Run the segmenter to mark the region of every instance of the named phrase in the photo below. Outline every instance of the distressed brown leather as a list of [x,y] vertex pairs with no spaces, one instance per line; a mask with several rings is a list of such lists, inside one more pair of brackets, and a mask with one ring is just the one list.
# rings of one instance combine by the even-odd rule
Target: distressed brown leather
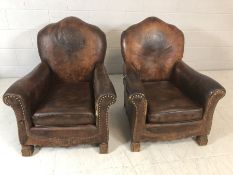
[[203,111],[201,106],[198,104],[194,102],[187,96],[180,91],[174,84],[169,81],[160,81],[156,82],[144,82],[143,84],[145,89],[145,93],[148,104],[148,107],[147,111],[148,115],[147,120],[148,123],[165,123],[184,122],[193,121],[202,119],[202,115]]
[[124,106],[129,120],[131,131],[131,151],[140,151],[140,142],[145,141],[161,141],[178,139],[195,136],[198,144],[203,145],[207,144],[207,137],[211,129],[213,114],[218,101],[225,95],[225,89],[218,83],[214,80],[193,70],[182,61],[184,42],[184,37],[182,33],[178,28],[155,17],[149,17],[141,22],[130,27],[121,34],[121,47],[124,60]]
[[105,35],[98,27],[88,24],[77,18],[73,17],[68,17],[56,23],[48,25],[38,33],[38,48],[41,59],[41,63],[30,73],[13,84],[6,92],[3,97],[4,102],[12,107],[15,113],[17,119],[19,139],[22,146],[22,156],[28,156],[32,155],[34,149],[34,145],[43,146],[72,146],[80,144],[100,144],[100,153],[107,153],[108,149],[108,108],[115,102],[116,98],[115,91],[104,67],[104,58],[106,50],[106,39]]
[[122,47],[126,48],[122,50],[123,57],[126,64],[130,65],[138,71],[141,80],[146,81],[164,80],[168,80],[171,74],[174,64],[178,61],[182,59],[184,47],[184,38],[183,34],[179,29],[172,25],[166,23],[159,19],[155,17],[149,17],[141,22],[130,27],[122,33]]
[[38,36],[38,48],[41,60],[45,62],[49,65],[58,80],[66,82],[71,82],[88,81],[92,79],[93,71],[96,63],[103,63],[106,50],[106,38],[104,33],[97,27],[87,23],[74,17],[69,17],[64,19],[57,23],[51,24],[39,31]]
[[51,89],[48,95],[37,109],[32,117],[34,124],[40,126],[73,126],[78,125],[95,124],[95,117],[94,113],[95,109],[94,107],[93,88],[89,82],[81,82],[74,84],[57,84],[53,87]]
[[128,77],[124,79],[126,86],[125,85],[127,93],[130,95],[136,94],[136,93],[140,94],[144,94],[144,89],[143,84],[140,79],[138,72],[132,67],[128,65],[124,64],[124,74],[125,78],[126,76]]
[[[104,65],[102,64],[97,64],[94,71],[94,93],[95,101],[96,103],[104,97],[106,99],[111,100],[110,96],[116,96],[114,88],[112,83],[108,76],[107,72]],[[107,105],[108,103],[104,104]]]

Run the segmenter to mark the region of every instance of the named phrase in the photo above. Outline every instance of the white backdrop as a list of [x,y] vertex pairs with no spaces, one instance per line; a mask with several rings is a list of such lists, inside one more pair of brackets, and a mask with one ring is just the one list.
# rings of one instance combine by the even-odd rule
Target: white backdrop
[[55,22],[67,16],[76,16],[87,22],[97,25],[106,33],[108,45],[105,63],[110,73],[122,73],[122,59],[120,49],[120,33],[129,26],[140,21],[149,16],[156,16],[179,27],[185,33],[185,49],[184,60],[193,67],[199,70],[233,69],[233,0],[136,0],[0,0],[0,77],[20,77],[29,71],[40,61],[37,51],[36,38],[38,30],[43,27],[48,23]]

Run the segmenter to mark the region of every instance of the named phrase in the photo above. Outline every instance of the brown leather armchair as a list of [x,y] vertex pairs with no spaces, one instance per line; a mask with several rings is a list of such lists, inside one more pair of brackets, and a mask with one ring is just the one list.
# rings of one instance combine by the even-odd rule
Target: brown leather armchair
[[122,53],[124,60],[124,95],[125,93],[124,103],[125,109],[129,119],[131,130],[131,151],[140,151],[140,142],[145,141],[164,141],[184,138],[194,136],[199,145],[206,145],[208,141],[207,137],[210,132],[214,110],[217,103],[225,94],[225,89],[218,83],[212,79],[195,71],[182,61],[184,46],[184,35],[179,29],[155,17],[149,17],[141,22],[130,27],[122,33],[121,40]]
[[104,33],[97,27],[86,23],[78,18],[72,17],[68,17],[57,23],[51,24],[42,29],[38,34],[38,47],[41,63],[30,73],[13,84],[6,92],[3,97],[5,103],[13,108],[17,119],[19,139],[22,146],[22,156],[28,156],[32,155],[34,149],[34,145],[43,146],[73,146],[79,144],[99,144],[100,148],[100,153],[107,153],[108,149],[108,118],[107,113],[109,106],[115,102],[116,96],[114,88],[108,76],[104,66],[104,60],[106,49],[106,38]]

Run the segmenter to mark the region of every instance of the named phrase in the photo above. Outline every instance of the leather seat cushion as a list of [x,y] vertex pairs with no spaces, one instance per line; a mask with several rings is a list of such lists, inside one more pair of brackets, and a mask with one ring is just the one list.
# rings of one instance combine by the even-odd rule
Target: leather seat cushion
[[88,82],[82,82],[75,84],[57,84],[52,88],[50,90],[47,96],[41,104],[34,114],[32,118],[33,121],[36,126],[71,126],[80,125],[95,124],[94,105],[93,90]]
[[160,81],[158,82],[144,82],[144,86],[146,97],[148,101],[147,122],[152,123],[165,123],[184,122],[196,120],[200,120],[202,117],[203,110],[200,106],[200,105],[193,102],[190,98],[185,95],[176,87],[170,82],[168,81]]

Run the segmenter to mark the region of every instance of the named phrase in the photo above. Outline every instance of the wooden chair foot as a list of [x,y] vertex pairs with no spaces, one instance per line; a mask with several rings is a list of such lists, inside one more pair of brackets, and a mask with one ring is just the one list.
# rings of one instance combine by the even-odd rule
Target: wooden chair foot
[[32,156],[32,155],[34,151],[34,146],[30,145],[22,145],[22,149],[21,150],[22,156],[29,157],[27,156]]
[[99,146],[99,150],[100,154],[107,154],[108,152],[108,143],[101,143]]
[[131,151],[134,152],[139,152],[140,150],[140,143],[136,142],[131,142]]
[[196,137],[196,141],[199,146],[202,146],[207,145],[208,141],[208,136],[206,135],[202,136],[198,136]]

